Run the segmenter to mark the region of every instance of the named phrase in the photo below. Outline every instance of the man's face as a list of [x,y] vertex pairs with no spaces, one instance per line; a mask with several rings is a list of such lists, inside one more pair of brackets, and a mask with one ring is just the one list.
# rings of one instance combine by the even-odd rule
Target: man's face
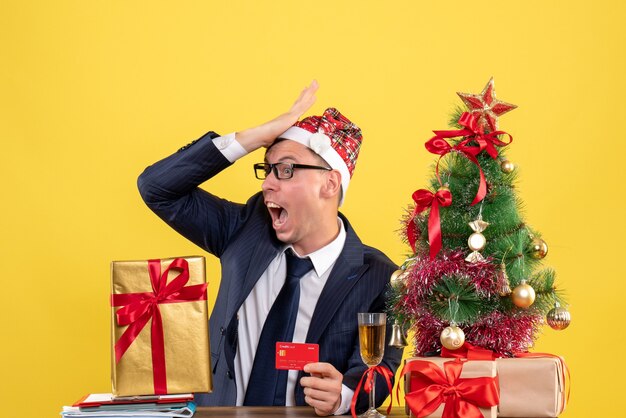
[[[295,168],[292,178],[278,180],[273,172],[269,174],[262,184],[262,189],[265,203],[268,208],[277,237],[281,241],[293,245],[297,252],[303,255],[316,250],[317,243],[325,238],[319,236],[323,233],[323,228],[318,228],[329,221],[323,218],[329,213],[325,206],[329,203],[320,197],[320,193],[326,180],[327,171]],[[291,140],[284,140],[272,146],[268,151],[265,158],[267,163],[288,163],[314,165],[322,165],[320,159],[313,152],[303,145]]]

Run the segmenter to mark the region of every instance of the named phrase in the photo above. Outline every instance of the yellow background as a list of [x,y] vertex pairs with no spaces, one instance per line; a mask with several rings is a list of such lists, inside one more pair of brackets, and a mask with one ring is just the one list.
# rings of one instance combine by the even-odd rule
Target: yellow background
[[[460,102],[455,91],[479,93],[493,74],[498,98],[520,106],[500,119],[500,126],[515,137],[507,155],[520,167],[518,188],[528,223],[541,232],[551,248],[545,264],[556,269],[558,284],[567,289],[574,323],[563,333],[546,328],[535,349],[565,355],[572,372],[572,398],[564,417],[617,417],[625,370],[623,363],[624,251],[624,173],[625,7],[621,1],[396,1],[222,2],[92,1],[3,1],[0,7],[0,79],[1,279],[0,406],[25,409],[23,416],[52,416],[87,392],[109,392],[109,261],[205,253],[172,231],[143,205],[134,182],[143,168],[211,129],[223,134],[257,124],[287,109],[303,86],[316,77],[321,86],[313,113],[318,115],[326,106],[335,105],[363,128],[365,140],[344,210],[364,241],[381,249],[400,264],[407,250],[398,237],[399,220],[414,190],[428,185],[433,157],[422,147],[433,129],[445,129],[450,111]],[[263,157],[253,154],[204,187],[239,202],[260,188],[250,165]],[[210,305],[215,297],[219,275],[217,261],[209,258]]]

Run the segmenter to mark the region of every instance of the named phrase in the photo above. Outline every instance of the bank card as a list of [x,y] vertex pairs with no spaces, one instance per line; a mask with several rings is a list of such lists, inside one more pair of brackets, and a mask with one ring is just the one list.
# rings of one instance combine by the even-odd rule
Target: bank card
[[283,370],[302,370],[306,364],[320,361],[319,360],[319,345],[316,344],[285,342],[276,342],[276,369]]

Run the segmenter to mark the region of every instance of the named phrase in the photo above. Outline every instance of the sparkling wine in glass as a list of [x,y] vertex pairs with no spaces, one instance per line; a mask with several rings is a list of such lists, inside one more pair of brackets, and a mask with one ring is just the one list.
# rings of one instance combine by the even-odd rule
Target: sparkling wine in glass
[[[363,362],[369,367],[377,366],[382,360],[384,354],[386,321],[386,313],[358,313],[359,338],[360,342],[360,352]],[[374,373],[374,381],[369,396],[369,409],[358,417],[361,418],[385,418],[385,416],[379,413],[375,407],[375,381],[376,377]]]

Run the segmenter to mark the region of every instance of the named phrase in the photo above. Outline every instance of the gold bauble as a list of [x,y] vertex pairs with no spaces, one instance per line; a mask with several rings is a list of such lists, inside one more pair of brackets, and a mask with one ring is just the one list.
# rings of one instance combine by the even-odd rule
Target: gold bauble
[[392,273],[390,280],[390,283],[393,289],[398,290],[402,288],[406,283],[405,282],[407,274],[407,270],[398,269]]
[[513,303],[517,306],[521,308],[527,308],[533,304],[535,300],[535,293],[534,289],[523,280],[520,285],[514,288],[511,296]]
[[563,330],[569,326],[571,321],[571,317],[570,313],[567,309],[560,307],[557,302],[555,307],[549,311],[546,317],[547,322],[550,327],[556,330]]
[[464,333],[462,329],[455,325],[450,325],[441,332],[440,339],[442,346],[450,350],[455,350],[459,348],[463,345],[465,341],[465,337]]
[[444,185],[443,185],[439,187],[437,191],[446,191],[450,192],[450,190],[448,186],[446,185],[448,184]]
[[483,249],[485,247],[486,243],[486,238],[480,232],[476,232],[472,234],[471,234],[468,239],[468,244],[469,248],[473,251],[479,251]]
[[548,248],[547,243],[540,238],[534,237],[531,242],[531,256],[536,259],[542,259],[546,256],[548,252]]
[[503,160],[500,165],[501,169],[502,172],[507,173],[507,174],[512,172],[515,170],[515,166],[511,161],[507,160]]

